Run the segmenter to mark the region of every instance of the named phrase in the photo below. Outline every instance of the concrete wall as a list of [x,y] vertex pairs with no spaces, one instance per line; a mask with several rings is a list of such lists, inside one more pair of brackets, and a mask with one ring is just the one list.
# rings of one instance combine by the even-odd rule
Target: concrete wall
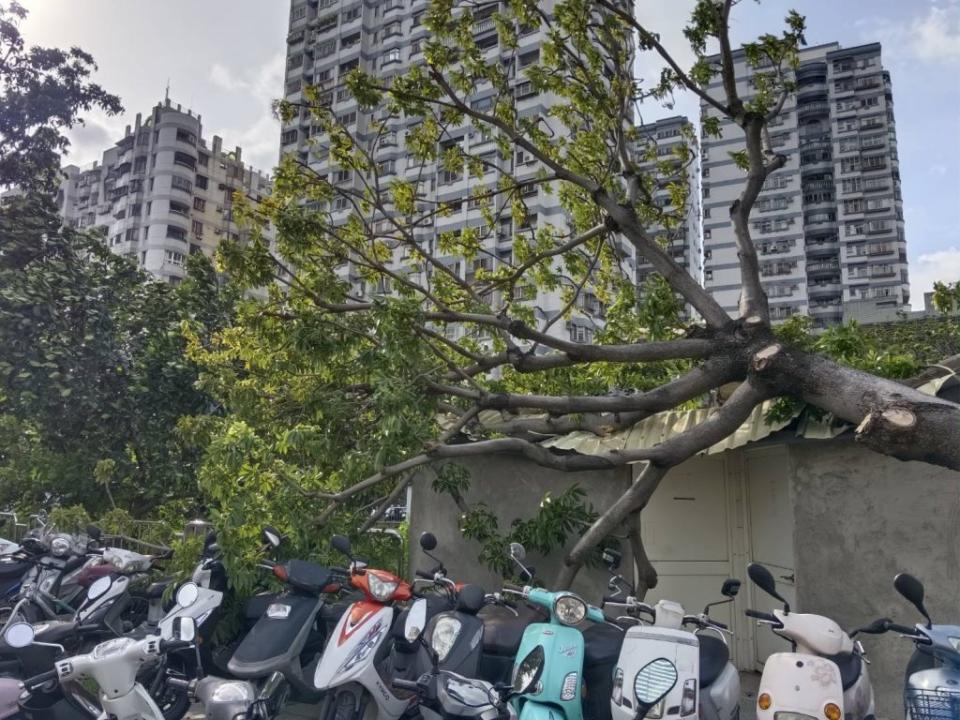
[[[908,570],[926,584],[929,610],[935,622],[960,623],[960,474],[920,463],[905,463],[879,455],[845,441],[799,443],[791,446],[794,471],[795,540],[798,604],[803,611],[827,614],[848,630],[882,616],[910,626],[920,619],[917,613],[893,588],[894,575]],[[878,715],[884,718],[902,717],[903,674],[914,645],[890,634],[863,639],[872,663],[869,668],[878,700]]]
[[[629,486],[630,470],[624,467],[615,471],[562,473],[543,468],[527,461],[510,458],[493,457],[460,463],[471,473],[471,486],[465,497],[468,503],[484,502],[496,513],[501,531],[507,530],[515,519],[526,519],[535,515],[546,491],[557,494],[576,483],[588,493],[589,502],[597,509],[606,508]],[[438,541],[437,556],[444,561],[453,579],[481,584],[490,592],[501,587],[503,580],[478,561],[479,543],[464,540],[459,529],[459,510],[449,496],[435,493],[432,489],[433,474],[428,470],[416,478],[412,484],[410,523],[411,569],[431,567],[432,562],[422,556],[417,540],[421,532],[428,530],[436,535]],[[589,602],[598,603],[605,592],[608,574],[601,569],[580,572],[573,588]],[[527,564],[535,566],[537,575],[547,586],[551,585],[562,562],[563,553],[555,553],[549,558],[538,557],[529,552]],[[624,546],[623,571],[628,577],[632,570],[632,557]]]

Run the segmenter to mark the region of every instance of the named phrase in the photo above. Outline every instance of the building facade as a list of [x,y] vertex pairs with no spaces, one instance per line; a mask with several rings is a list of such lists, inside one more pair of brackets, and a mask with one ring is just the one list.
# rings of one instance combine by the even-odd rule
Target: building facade
[[102,160],[86,168],[66,165],[58,197],[60,212],[69,226],[86,229],[101,228],[112,252],[128,257],[156,277],[175,284],[183,280],[187,255],[202,252],[211,256],[222,238],[240,239],[244,232],[233,218],[233,193],[240,191],[256,202],[270,193],[270,177],[243,164],[241,147],[227,152],[219,135],[209,143],[203,138],[201,116],[167,100],[155,106],[145,119],[139,113],[133,126],[127,126],[123,137],[103,152]]
[[[693,125],[686,116],[673,116],[639,126],[641,147],[655,146],[656,150],[656,160],[646,159],[641,165],[641,170],[657,178],[654,202],[666,212],[677,212],[669,186],[672,182],[685,182],[688,188],[687,200],[682,223],[676,227],[667,228],[657,224],[647,229],[650,234],[658,238],[674,260],[695,278],[702,283],[703,260],[700,217],[700,159]],[[652,266],[640,255],[636,260],[636,280],[641,292],[646,281],[654,271]],[[689,161],[684,164],[676,154],[676,149],[687,146],[691,154]],[[657,165],[669,163],[672,172],[665,175]],[[685,311],[688,316],[693,312],[688,306]]]
[[[844,49],[835,43],[800,50],[800,64],[795,73],[796,89],[769,130],[774,150],[787,156],[787,164],[768,178],[751,214],[751,233],[760,258],[761,278],[768,295],[773,319],[782,320],[796,314],[808,314],[819,328],[844,320],[844,303],[870,304],[884,312],[908,306],[910,295],[890,73],[883,69],[879,43]],[[742,188],[744,176],[729,154],[744,149],[743,132],[731,123],[723,121],[721,138],[706,137],[702,139],[704,283],[725,309],[735,314],[740,293],[740,276],[733,228],[727,210]],[[737,85],[742,98],[749,99],[755,90],[742,50],[735,53]],[[707,89],[722,97],[719,77]],[[702,116],[718,115],[713,108],[702,106]]]
[[[373,4],[361,0],[291,0],[284,98],[294,103],[303,101],[304,86],[315,86],[340,123],[362,141],[373,141],[371,123],[386,119],[378,110],[369,111],[359,108],[343,84],[346,74],[357,67],[386,80],[407,71],[410,67],[424,62],[423,50],[429,34],[422,22],[428,0],[390,0]],[[425,167],[405,152],[405,133],[418,122],[417,118],[389,119],[387,131],[379,135],[375,152],[382,183],[392,176],[417,179],[424,206],[450,202],[455,211],[421,224],[414,235],[430,249],[440,233],[480,227],[482,254],[470,263],[456,257],[439,258],[461,278],[470,282],[481,269],[489,271],[512,261],[513,240],[518,233],[532,234],[548,226],[565,230],[566,218],[556,193],[547,193],[532,184],[522,191],[527,213],[525,221],[515,228],[508,211],[499,217],[497,227],[487,227],[479,206],[470,200],[480,187],[494,189],[505,174],[513,175],[519,183],[536,178],[540,163],[520,150],[507,159],[499,157],[494,137],[466,124],[453,130],[442,141],[444,148],[455,143],[484,162],[487,172],[481,180],[462,172],[449,172],[438,165]],[[474,37],[490,59],[499,59],[511,73],[514,99],[520,116],[539,115],[548,123],[547,111],[557,98],[537,92],[525,77],[523,70],[538,61],[544,34],[540,29],[519,32],[517,49],[501,48],[493,18],[498,6],[493,2],[483,9],[474,9]],[[282,127],[281,154],[292,154],[323,176],[331,173],[337,186],[363,188],[359,178],[329,165],[322,129],[313,124],[309,111],[303,110],[297,118]],[[584,291],[570,320],[552,324],[550,333],[578,342],[590,342],[604,318],[604,307],[595,295]],[[513,298],[489,298],[494,307],[505,300],[531,305],[539,322],[549,322],[562,312],[566,304],[562,292],[516,287]],[[390,290],[385,287],[371,288],[348,266],[342,270],[358,294],[369,295]],[[494,90],[488,89],[468,98],[475,109],[488,109],[494,104]],[[351,212],[346,198],[336,198],[329,207],[334,224]],[[633,252],[623,243],[628,265],[633,268]],[[395,260],[403,264],[403,248],[397,248]],[[543,2],[541,7],[548,13],[553,2]]]

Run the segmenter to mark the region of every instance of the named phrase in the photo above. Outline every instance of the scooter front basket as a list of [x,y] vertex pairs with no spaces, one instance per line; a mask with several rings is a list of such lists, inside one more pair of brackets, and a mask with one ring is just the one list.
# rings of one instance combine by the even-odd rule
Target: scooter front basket
[[955,720],[960,717],[960,693],[936,690],[908,689],[905,698],[906,708],[912,720]]

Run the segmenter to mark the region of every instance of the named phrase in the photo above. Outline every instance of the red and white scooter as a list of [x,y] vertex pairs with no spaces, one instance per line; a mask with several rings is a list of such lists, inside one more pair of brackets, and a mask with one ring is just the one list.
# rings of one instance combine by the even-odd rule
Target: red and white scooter
[[773,632],[792,644],[792,652],[773,653],[765,662],[757,699],[757,720],[771,720],[787,717],[808,718],[815,720],[871,720],[875,712],[874,696],[863,648],[833,620],[819,615],[790,612],[789,603],[777,592],[775,580],[767,568],[753,562],[748,568],[749,577],[761,590],[784,603],[784,609],[769,613],[747,609],[746,614],[771,627]]
[[342,616],[329,639],[314,675],[314,688],[327,693],[318,717],[340,720],[358,720],[365,717],[375,717],[379,720],[397,720],[407,711],[416,696],[406,691],[399,697],[389,681],[385,682],[376,665],[382,646],[391,640],[391,633],[398,611],[392,604],[412,599],[412,587],[404,580],[386,571],[367,568],[365,563],[353,557],[348,538],[334,535],[331,545],[350,559],[350,584],[364,593],[364,599],[354,602]]

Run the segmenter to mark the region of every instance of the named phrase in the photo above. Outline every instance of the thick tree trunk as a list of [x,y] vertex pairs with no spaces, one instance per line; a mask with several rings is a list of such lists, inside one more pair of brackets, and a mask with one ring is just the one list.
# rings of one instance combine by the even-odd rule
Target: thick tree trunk
[[857,426],[856,439],[874,451],[903,460],[918,460],[960,471],[960,405],[922,393],[903,384],[844,366],[822,356],[780,346],[775,344],[755,355],[754,368],[761,377],[769,378],[776,387]]
[[658,583],[658,574],[650,561],[645,549],[642,538],[642,508],[632,514],[628,520],[630,545],[636,569],[636,597],[642,600],[648,591],[655,588]]

